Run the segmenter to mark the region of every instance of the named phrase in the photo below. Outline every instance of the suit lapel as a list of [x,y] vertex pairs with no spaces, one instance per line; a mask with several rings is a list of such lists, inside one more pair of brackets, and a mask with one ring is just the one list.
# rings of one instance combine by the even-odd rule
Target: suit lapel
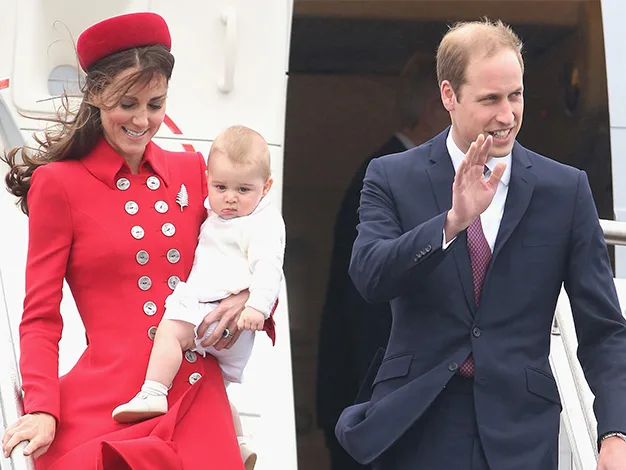
[[[432,165],[426,169],[431,182],[433,193],[435,197],[439,213],[450,210],[452,203],[452,186],[455,173],[451,158],[447,150],[446,141],[450,127],[433,139],[429,157]],[[473,281],[466,241],[466,235],[465,231],[459,234],[456,241],[450,249],[452,250],[459,273],[460,278],[469,308],[474,312],[475,309],[473,287]]]
[[516,142],[513,148],[512,161],[511,178],[503,215],[496,241],[492,261],[493,266],[498,255],[525,213],[531,199],[535,185],[536,177],[530,170],[531,164],[526,149]]

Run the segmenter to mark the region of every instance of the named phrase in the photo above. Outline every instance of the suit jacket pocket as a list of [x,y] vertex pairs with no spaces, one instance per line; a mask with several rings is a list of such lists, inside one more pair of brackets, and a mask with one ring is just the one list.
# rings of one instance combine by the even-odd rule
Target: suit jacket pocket
[[553,377],[538,369],[531,367],[526,367],[525,371],[526,373],[527,388],[529,392],[561,406],[561,402],[557,385]]
[[375,378],[372,386],[384,381],[396,378],[404,377],[408,375],[414,355],[412,354],[406,354],[404,355],[392,357],[384,361],[381,365]]

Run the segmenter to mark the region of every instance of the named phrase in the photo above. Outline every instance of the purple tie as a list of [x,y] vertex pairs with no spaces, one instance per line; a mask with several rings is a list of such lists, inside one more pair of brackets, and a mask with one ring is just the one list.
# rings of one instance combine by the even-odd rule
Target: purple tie
[[[467,242],[473,277],[474,297],[476,308],[480,305],[481,292],[486,273],[492,257],[491,250],[482,229],[481,219],[479,215],[470,225],[467,229]],[[458,374],[464,377],[473,377],[474,373],[474,360],[471,352],[458,369]]]

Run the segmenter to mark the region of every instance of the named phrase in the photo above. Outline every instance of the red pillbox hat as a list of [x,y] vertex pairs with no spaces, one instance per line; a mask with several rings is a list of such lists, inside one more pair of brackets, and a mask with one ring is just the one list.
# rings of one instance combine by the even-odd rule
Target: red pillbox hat
[[167,24],[162,17],[155,13],[143,12],[127,14],[110,18],[95,24],[84,31],[79,37],[77,43],[77,52],[80,65],[86,72],[89,67],[99,60],[111,54],[132,48],[151,45],[163,45],[170,51],[171,47],[171,38]]

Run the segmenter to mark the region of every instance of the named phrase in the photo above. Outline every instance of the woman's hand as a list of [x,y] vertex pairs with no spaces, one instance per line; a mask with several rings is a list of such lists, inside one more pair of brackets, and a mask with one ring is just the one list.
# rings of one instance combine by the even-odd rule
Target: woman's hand
[[24,456],[32,455],[35,459],[46,452],[54,440],[56,428],[56,418],[49,414],[41,412],[31,413],[23,416],[7,428],[2,440],[2,445],[5,458],[8,458],[15,446],[23,441],[30,441],[24,449]]
[[[241,330],[237,327],[237,323],[242,312],[249,297],[249,290],[244,290],[238,294],[232,295],[221,301],[216,309],[209,313],[199,325],[197,334],[199,338],[202,338],[210,325],[217,321],[218,324],[208,337],[200,344],[205,347],[214,346],[216,350],[229,349],[233,346],[241,334]],[[225,335],[226,329],[228,334],[229,335]]]

